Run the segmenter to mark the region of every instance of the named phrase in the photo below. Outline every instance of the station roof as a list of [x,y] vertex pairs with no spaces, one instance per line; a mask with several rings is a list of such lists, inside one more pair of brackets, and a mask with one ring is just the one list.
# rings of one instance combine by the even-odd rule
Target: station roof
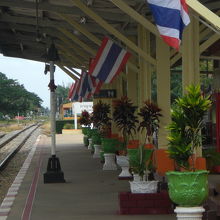
[[[130,16],[121,9],[111,0],[30,0],[0,0],[0,53],[6,56],[23,58],[32,60],[45,62],[45,54],[47,49],[53,40],[58,49],[61,60],[59,65],[74,68],[84,68],[89,66],[89,58],[94,57],[103,37],[108,36],[119,43],[123,43],[106,25],[105,21],[118,33],[125,37],[130,39],[137,36],[137,29],[138,23]],[[148,7],[144,0],[125,0],[126,4],[153,23],[152,17]],[[200,0],[204,5],[217,14],[219,13],[220,5],[219,0]],[[215,55],[219,53],[220,49],[220,44],[218,41],[212,49],[205,50],[204,54]],[[97,19],[95,22],[94,15]],[[207,34],[206,38],[210,37]],[[131,50],[134,54],[136,52]]]

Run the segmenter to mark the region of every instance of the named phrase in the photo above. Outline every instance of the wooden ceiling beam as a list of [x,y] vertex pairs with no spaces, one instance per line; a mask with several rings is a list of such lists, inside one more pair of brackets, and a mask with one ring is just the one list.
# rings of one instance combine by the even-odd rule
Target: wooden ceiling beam
[[149,31],[155,35],[158,36],[160,36],[158,31],[155,25],[154,25],[144,17],[135,10],[132,8],[127,4],[124,1],[120,0],[108,0],[111,2],[116,6],[122,10],[123,12],[127,14],[137,22],[143,26]]
[[59,64],[56,65],[68,75],[75,81],[79,79],[67,69],[63,66]]
[[[73,15],[75,14],[79,16],[83,16],[85,15],[81,10],[76,7],[66,6],[52,4],[48,2],[40,2],[39,6],[39,10],[51,12],[55,12],[64,14],[68,14]],[[0,6],[3,6],[10,7],[36,10],[36,6],[35,2],[30,2],[21,0],[17,1],[15,0],[1,0],[0,2]],[[95,12],[104,18],[110,21],[114,21],[125,22],[128,20],[128,16],[124,15],[123,13],[121,14],[111,12],[99,11],[96,9],[94,9]]]
[[98,15],[92,10],[85,5],[79,0],[71,0],[73,4],[74,5],[81,9],[83,12],[94,20],[103,28],[116,37],[121,41],[129,48],[134,52],[138,54],[146,61],[151,64],[156,65],[156,60],[153,58],[139,47],[131,41],[125,36],[113,27],[108,23],[101,17]]
[[[58,15],[71,25],[74,27],[72,28],[76,28],[79,32],[83,34],[90,40],[94,43],[99,46],[101,46],[102,41],[93,34],[89,32],[86,28],[81,25],[76,24],[76,22],[72,21],[72,20],[69,16],[58,14]],[[136,72],[138,72],[138,67],[129,61],[128,60],[128,64],[129,68],[130,68]],[[95,53],[90,54],[94,56],[96,55],[96,51]]]

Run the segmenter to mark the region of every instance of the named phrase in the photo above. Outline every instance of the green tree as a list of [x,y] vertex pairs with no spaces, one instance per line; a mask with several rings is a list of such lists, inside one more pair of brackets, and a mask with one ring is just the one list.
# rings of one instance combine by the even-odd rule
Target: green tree
[[20,85],[17,81],[17,80],[12,79],[8,79],[5,74],[1,73],[0,74],[0,98],[1,96],[0,103],[0,112],[4,115],[6,114],[11,116],[15,116],[19,112],[20,115],[26,115],[28,112],[33,111],[37,111],[41,106],[42,100],[34,93],[29,92],[25,89],[23,85]]
[[61,106],[59,105],[64,104],[69,102],[68,98],[69,86],[67,86],[67,87],[63,85],[64,86],[58,85],[56,89],[56,93],[58,105]]

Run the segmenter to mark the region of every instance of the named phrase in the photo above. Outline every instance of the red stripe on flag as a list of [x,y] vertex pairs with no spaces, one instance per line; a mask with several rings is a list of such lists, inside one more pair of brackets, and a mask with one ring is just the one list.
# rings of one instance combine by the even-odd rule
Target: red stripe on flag
[[95,94],[97,94],[100,90],[103,84],[102,80],[101,82],[100,80],[99,82],[96,86],[94,93]]
[[107,44],[109,39],[108,37],[104,37],[103,41],[102,42],[101,46],[98,51],[95,58],[94,57],[94,61],[91,61],[91,64],[89,70],[89,71],[90,76],[93,72],[99,60],[102,55],[102,53],[105,48],[106,44]]
[[166,43],[172,47],[178,50],[179,50],[180,40],[176,38],[166,36],[162,35],[161,36]]
[[110,82],[110,83],[115,79],[118,74],[119,76],[119,72],[120,73],[127,62],[129,58],[131,55],[131,53],[127,52],[126,53],[120,65],[119,66],[119,67],[117,71],[114,76]]
[[74,88],[75,83],[72,83],[71,87],[70,87],[68,95],[68,99],[70,99],[71,98],[73,94]]
[[181,0],[181,4],[184,10],[188,13],[188,6],[185,1],[186,0]]

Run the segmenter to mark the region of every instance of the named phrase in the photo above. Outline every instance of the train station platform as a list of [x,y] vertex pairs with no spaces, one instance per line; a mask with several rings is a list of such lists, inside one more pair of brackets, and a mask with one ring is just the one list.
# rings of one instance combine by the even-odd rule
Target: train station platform
[[144,219],[155,220],[171,220],[177,218],[173,215],[118,215],[119,208],[118,193],[129,191],[129,182],[126,180],[118,180],[118,175],[120,171],[102,171],[102,165],[99,159],[93,159],[91,154],[88,149],[83,146],[82,142],[83,138],[81,134],[63,134],[57,136],[57,155],[60,160],[62,169],[65,177],[66,183],[43,184],[43,175],[46,171],[47,164],[50,153],[50,138],[42,135],[37,141],[32,151],[29,155],[14,182],[8,192],[0,208],[0,220],[30,220],[73,220],[116,220],[118,219],[125,220],[133,219],[138,220]]

